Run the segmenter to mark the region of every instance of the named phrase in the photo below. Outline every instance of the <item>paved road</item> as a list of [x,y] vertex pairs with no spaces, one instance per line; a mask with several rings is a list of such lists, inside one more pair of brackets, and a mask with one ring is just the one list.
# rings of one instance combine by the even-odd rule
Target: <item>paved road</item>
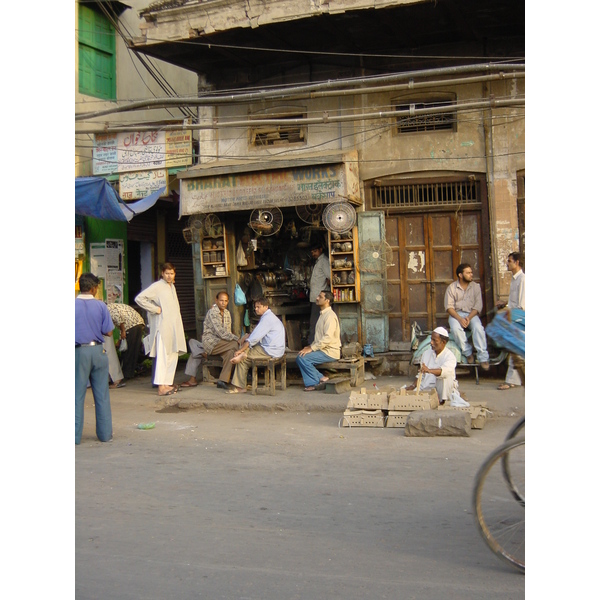
[[[263,411],[179,410],[158,404],[148,382],[142,381],[112,393],[115,440],[105,445],[94,440],[92,401],[86,402],[86,426],[82,445],[76,448],[76,591],[78,600],[106,598],[155,600],[205,598],[212,600],[374,599],[523,599],[525,577],[499,561],[485,546],[474,526],[469,498],[474,476],[484,457],[498,444],[524,407],[523,393],[510,390],[511,398],[491,393],[497,382],[483,381],[472,393],[486,394],[515,407],[515,412],[506,411],[467,438],[405,438],[402,429],[338,428],[339,413],[296,409]],[[136,424],[155,421],[155,429],[141,431]],[[212,394],[213,390],[199,388],[193,393]]]

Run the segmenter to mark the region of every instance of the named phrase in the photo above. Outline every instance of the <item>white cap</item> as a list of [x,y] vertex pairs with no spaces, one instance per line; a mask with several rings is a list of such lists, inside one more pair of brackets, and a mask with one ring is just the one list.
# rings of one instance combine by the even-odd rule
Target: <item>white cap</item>
[[445,328],[441,327],[437,327],[433,332],[438,334],[447,338],[449,338],[449,334],[447,330]]

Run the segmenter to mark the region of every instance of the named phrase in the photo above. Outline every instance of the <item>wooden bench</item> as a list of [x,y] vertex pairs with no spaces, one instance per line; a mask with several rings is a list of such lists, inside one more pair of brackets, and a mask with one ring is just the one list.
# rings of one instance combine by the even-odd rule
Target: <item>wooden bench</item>
[[345,359],[341,359],[334,361],[327,362],[316,365],[319,370],[325,369],[338,370],[350,370],[350,387],[356,387],[364,382],[365,372],[365,364],[364,357],[361,357]]
[[223,361],[221,357],[217,355],[209,355],[202,359],[202,378],[203,382],[216,382],[219,378],[213,376],[210,370],[212,368],[219,368],[219,373],[223,366]]
[[[259,357],[247,359],[251,362],[252,382],[251,394],[256,395],[258,390],[265,391],[271,396],[275,396],[276,376],[276,367],[280,366],[280,383],[282,391],[286,391],[286,354],[279,358],[265,358]],[[265,384],[263,388],[258,388],[258,368],[264,368],[264,376]]]

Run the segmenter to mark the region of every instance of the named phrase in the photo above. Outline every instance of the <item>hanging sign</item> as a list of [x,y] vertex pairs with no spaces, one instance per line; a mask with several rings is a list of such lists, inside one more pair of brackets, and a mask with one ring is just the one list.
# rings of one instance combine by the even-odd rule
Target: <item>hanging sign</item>
[[162,188],[165,187],[166,189],[163,195],[168,195],[168,177],[166,168],[149,171],[139,171],[121,174],[119,177],[119,195],[124,200],[132,200],[141,199]]

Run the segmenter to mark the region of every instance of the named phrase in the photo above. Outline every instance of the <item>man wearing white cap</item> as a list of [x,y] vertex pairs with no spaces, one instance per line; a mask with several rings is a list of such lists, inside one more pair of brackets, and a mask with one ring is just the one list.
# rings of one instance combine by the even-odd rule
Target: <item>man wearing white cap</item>
[[[438,394],[440,405],[451,398],[452,392],[457,385],[455,371],[457,362],[454,355],[446,346],[449,339],[449,333],[444,327],[437,327],[433,332],[431,336],[431,347],[426,350],[423,355],[421,361],[421,371],[423,375],[421,382],[420,390],[425,391],[436,389]],[[408,390],[414,390],[416,387],[416,383],[406,388]]]

